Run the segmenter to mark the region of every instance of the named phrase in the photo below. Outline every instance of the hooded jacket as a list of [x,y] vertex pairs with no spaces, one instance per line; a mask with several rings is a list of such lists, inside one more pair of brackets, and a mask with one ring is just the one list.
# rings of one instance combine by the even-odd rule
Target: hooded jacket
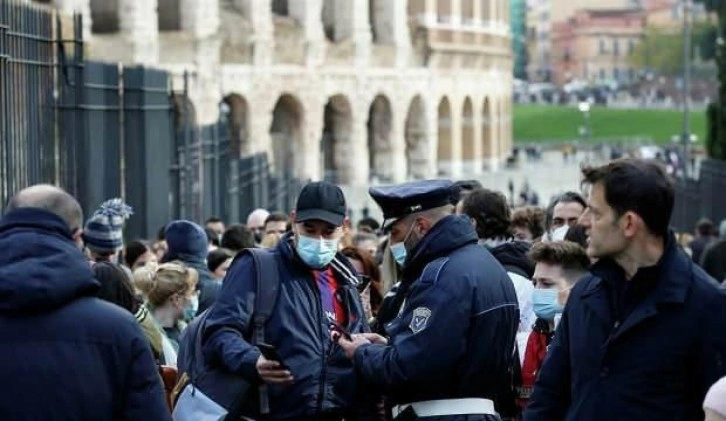
[[147,340],[132,314],[118,306],[95,298],[100,285],[94,278],[88,263],[74,242],[66,223],[54,214],[35,208],[22,208],[7,213],[0,222],[0,367],[4,381],[0,383],[0,420],[165,420],[170,418],[162,385]]

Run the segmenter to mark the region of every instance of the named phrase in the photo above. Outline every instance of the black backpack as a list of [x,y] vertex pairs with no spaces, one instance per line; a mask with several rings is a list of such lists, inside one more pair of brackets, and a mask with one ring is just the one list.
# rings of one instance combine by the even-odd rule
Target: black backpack
[[[229,411],[226,420],[236,420],[252,410],[264,414],[270,413],[267,398],[267,389],[265,383],[259,386],[259,406],[254,404],[251,394],[254,386],[241,377],[228,371],[218,365],[210,364],[205,361],[202,351],[202,335],[210,309],[208,309],[194,319],[187,327],[181,337],[177,362],[178,370],[182,377],[176,388],[177,394],[190,382],[207,396]],[[245,249],[236,255],[234,261],[247,254],[252,256],[256,273],[256,293],[247,296],[247,306],[250,311],[251,331],[241,334],[252,345],[265,342],[265,325],[275,308],[280,286],[277,257],[268,249]],[[234,282],[234,279],[226,279],[225,282]]]

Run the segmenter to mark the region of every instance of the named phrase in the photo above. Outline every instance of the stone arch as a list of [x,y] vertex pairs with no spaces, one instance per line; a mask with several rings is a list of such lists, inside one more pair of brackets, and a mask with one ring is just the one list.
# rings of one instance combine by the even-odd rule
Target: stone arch
[[241,154],[246,154],[250,152],[249,141],[249,131],[248,127],[249,111],[247,100],[243,96],[233,93],[223,97],[223,105],[222,109],[227,115],[220,118],[226,118],[228,123],[230,135],[230,150],[235,157]]
[[288,0],[272,0],[271,5],[271,9],[272,13],[277,15],[284,16],[289,16],[290,14]]
[[391,137],[393,117],[391,104],[389,100],[385,95],[379,94],[375,98],[371,104],[367,123],[368,135],[369,163],[370,173],[371,177],[387,182],[392,180],[393,172],[394,158],[392,154],[392,144]]
[[351,180],[350,167],[350,159],[356,159],[350,156],[352,137],[352,108],[348,99],[342,93],[329,98],[324,110],[324,123],[321,143],[324,179],[337,184],[349,184]]
[[321,14],[321,18],[323,25],[323,30],[327,39],[332,42],[339,42],[349,38],[352,34],[352,21],[346,15],[352,6],[351,2],[347,0],[323,0],[323,5]]
[[448,175],[452,164],[453,154],[453,131],[451,115],[451,103],[445,95],[440,101],[438,107],[438,137],[437,156],[438,170],[440,175]]
[[427,149],[428,143],[427,138],[425,108],[421,95],[416,95],[411,101],[408,110],[405,123],[405,130],[404,134],[405,140],[405,151],[407,166],[407,175],[409,178],[422,179],[427,177]]
[[[465,99],[462,111],[462,139],[463,159],[467,164],[477,159],[475,155],[475,128],[473,106],[471,99],[468,95]],[[468,168],[468,164],[464,166]]]
[[451,1],[445,0],[438,0],[437,3],[437,21],[445,23],[451,22],[451,17],[452,13],[451,6]]
[[485,98],[483,103],[481,120],[482,124],[481,131],[482,129],[482,151],[484,158],[492,158],[493,154],[492,135],[492,127],[491,123],[492,121],[491,104],[489,98]]
[[102,34],[109,33],[117,33],[120,29],[119,4],[119,0],[91,0],[90,4],[91,20],[91,27],[92,33]]
[[393,44],[394,40],[393,15],[394,2],[389,0],[369,0],[369,22],[371,30],[372,42],[382,44]]
[[303,148],[303,108],[301,102],[294,96],[290,94],[283,94],[278,99],[275,104],[273,111],[273,118],[270,130],[270,134],[273,154],[272,159],[275,171],[280,174],[294,175],[298,169],[296,159],[300,159],[301,152]]
[[158,0],[158,31],[178,31],[182,29],[181,4],[181,0]]

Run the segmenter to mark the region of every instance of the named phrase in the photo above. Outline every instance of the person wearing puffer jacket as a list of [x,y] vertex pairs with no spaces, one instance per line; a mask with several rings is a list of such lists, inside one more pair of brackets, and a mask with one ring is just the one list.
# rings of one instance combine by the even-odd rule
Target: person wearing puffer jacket
[[12,198],[0,223],[0,323],[0,368],[4,381],[0,385],[0,420],[170,420],[161,381],[148,342],[132,314],[119,306],[97,298],[100,286],[81,250],[82,210],[77,201],[65,191],[51,185],[37,185],[21,191]]

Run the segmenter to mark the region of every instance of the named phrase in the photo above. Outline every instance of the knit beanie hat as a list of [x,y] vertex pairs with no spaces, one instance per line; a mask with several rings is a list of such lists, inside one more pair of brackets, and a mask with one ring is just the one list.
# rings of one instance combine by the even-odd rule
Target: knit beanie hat
[[113,253],[123,247],[123,238],[122,231],[125,220],[129,218],[133,213],[132,208],[126,204],[119,198],[106,200],[85,224],[84,231],[82,236],[86,246],[92,251],[98,253]]
[[712,386],[706,395],[703,406],[704,409],[709,409],[719,415],[726,417],[726,377],[723,377]]
[[168,248],[167,252],[162,259],[163,262],[168,262],[174,260],[204,262],[207,256],[208,250],[208,239],[205,230],[200,226],[193,222],[185,220],[177,220],[168,224],[165,230],[165,238]]

